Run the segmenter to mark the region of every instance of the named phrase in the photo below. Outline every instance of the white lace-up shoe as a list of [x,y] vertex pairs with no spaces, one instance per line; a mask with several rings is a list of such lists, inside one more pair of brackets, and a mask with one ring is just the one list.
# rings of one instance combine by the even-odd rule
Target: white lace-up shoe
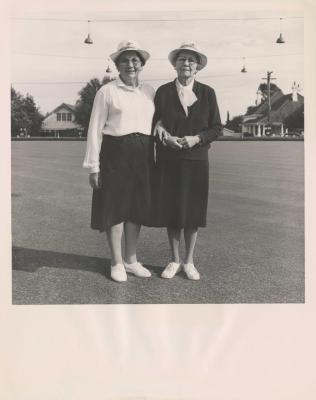
[[167,266],[163,271],[161,275],[162,278],[166,278],[169,279],[174,277],[181,269],[181,264],[179,263],[172,262],[167,265]]
[[198,271],[195,267],[194,264],[190,263],[188,264],[183,264],[183,268],[188,278],[189,279],[194,280],[198,280],[200,279],[200,275]]
[[137,262],[130,264],[129,264],[125,262],[124,263],[126,271],[135,275],[135,276],[142,277],[149,277],[151,276],[151,272],[142,265],[141,263]]
[[127,275],[123,264],[117,264],[113,266],[111,266],[111,277],[114,281],[121,282],[127,281]]

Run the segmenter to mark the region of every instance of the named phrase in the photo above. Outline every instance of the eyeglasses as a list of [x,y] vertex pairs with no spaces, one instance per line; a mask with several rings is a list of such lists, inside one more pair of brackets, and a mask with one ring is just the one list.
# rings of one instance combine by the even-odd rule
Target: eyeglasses
[[129,65],[131,63],[135,66],[139,65],[141,62],[141,60],[137,58],[133,58],[129,59],[125,58],[123,58],[119,60],[119,64],[124,65]]
[[197,60],[191,57],[178,57],[176,60],[176,62],[179,62],[183,64],[183,62],[184,64],[187,60],[190,65],[197,64]]

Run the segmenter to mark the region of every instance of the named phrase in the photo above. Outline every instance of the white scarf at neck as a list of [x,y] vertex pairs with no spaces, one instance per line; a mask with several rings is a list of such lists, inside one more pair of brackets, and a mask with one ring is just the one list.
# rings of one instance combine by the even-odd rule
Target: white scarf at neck
[[176,86],[179,98],[180,101],[187,116],[188,116],[188,107],[195,103],[197,100],[197,98],[194,92],[193,93],[193,88],[194,80],[189,84],[190,85],[184,86],[180,83],[178,79],[176,79]]

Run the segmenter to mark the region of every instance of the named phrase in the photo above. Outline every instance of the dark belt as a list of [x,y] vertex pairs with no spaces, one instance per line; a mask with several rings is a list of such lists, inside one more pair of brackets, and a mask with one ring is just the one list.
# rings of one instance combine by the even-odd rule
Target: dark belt
[[138,132],[134,132],[124,135],[116,136],[108,135],[104,134],[103,137],[106,137],[112,139],[122,139],[127,137],[136,136],[146,136],[150,137],[152,135],[148,135]]
[[133,132],[127,135],[126,136],[130,135],[135,136],[149,136],[151,135],[146,135],[142,133],[138,132]]

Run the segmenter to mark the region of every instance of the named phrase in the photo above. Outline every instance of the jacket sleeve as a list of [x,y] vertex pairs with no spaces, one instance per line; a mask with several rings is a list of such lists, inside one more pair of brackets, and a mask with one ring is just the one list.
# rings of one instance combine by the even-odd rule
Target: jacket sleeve
[[161,120],[161,105],[160,107],[161,101],[161,97],[160,90],[158,89],[155,95],[154,100],[155,111],[153,116],[152,125],[152,136],[154,133],[154,129],[158,121]]
[[199,133],[199,135],[201,138],[201,146],[212,142],[217,139],[217,137],[221,134],[223,127],[221,121],[220,114],[217,102],[215,91],[212,89],[210,89],[209,96],[208,100],[210,109],[209,113],[208,124],[208,128]]

